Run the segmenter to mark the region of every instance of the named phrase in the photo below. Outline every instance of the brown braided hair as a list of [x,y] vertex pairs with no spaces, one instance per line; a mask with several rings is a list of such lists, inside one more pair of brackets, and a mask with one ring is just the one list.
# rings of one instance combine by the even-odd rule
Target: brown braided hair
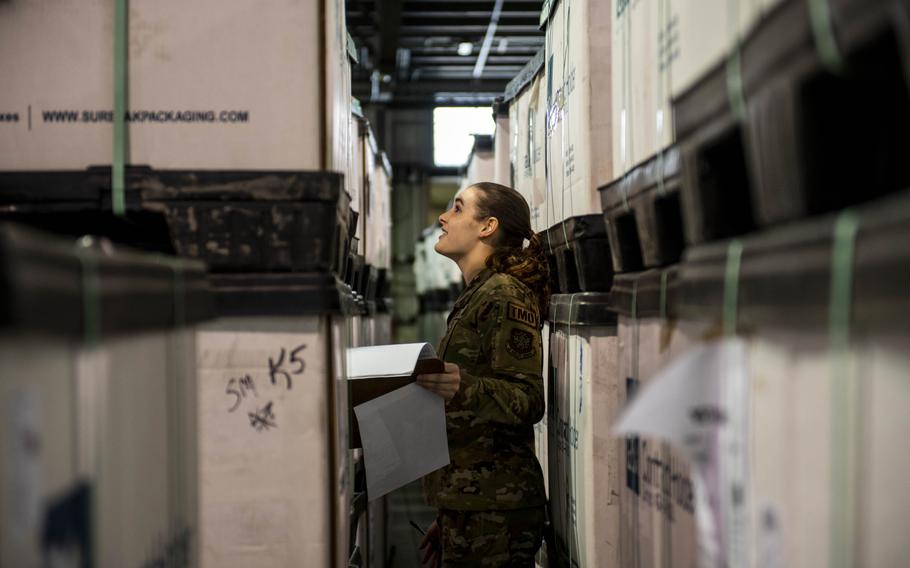
[[[471,185],[476,189],[476,204],[479,220],[495,216],[499,222],[499,226],[494,243],[494,251],[486,261],[486,265],[495,272],[511,275],[528,287],[536,297],[542,322],[547,316],[550,293],[549,266],[543,244],[539,236],[532,231],[530,220],[530,209],[524,197],[513,188],[492,182],[482,182]],[[528,247],[522,246],[526,238],[529,242]]]

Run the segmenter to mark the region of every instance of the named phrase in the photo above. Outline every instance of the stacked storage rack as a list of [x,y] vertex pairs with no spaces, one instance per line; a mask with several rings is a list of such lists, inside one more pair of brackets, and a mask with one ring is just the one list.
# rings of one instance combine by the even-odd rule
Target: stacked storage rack
[[[198,298],[157,301],[157,274],[145,276],[145,261],[124,261],[139,277],[122,282],[113,301],[101,294],[102,318],[112,318],[110,354],[95,356],[62,340],[53,361],[72,367],[88,397],[73,403],[98,405],[123,404],[107,421],[128,445],[110,443],[112,458],[108,458],[94,422],[79,426],[92,436],[48,487],[28,498],[61,500],[53,522],[64,522],[82,493],[64,501],[82,474],[103,504],[89,540],[96,566],[169,564],[173,554],[186,554],[184,565],[219,566],[382,565],[382,522],[381,503],[365,512],[356,459],[348,440],[350,412],[345,373],[345,349],[391,338],[388,293],[391,170],[351,98],[350,66],[356,52],[345,30],[344,3],[339,0],[308,0],[266,11],[260,6],[165,2],[135,7],[119,1],[82,4],[6,3],[0,9],[0,72],[14,87],[0,92],[0,108],[17,109],[20,120],[0,130],[0,204],[3,218],[71,237],[97,233],[115,243],[118,259],[122,245],[175,254],[183,271],[161,264],[169,279],[193,291],[186,279],[207,267],[206,299],[217,317],[175,339],[120,340],[120,326],[145,330],[143,316],[168,318],[174,303],[189,315],[203,309]],[[36,380],[37,396],[17,387],[0,392],[4,407],[26,395],[20,430],[31,427],[30,399],[59,408],[73,386],[63,380],[59,393],[43,393],[48,385]],[[36,549],[16,549],[19,524],[5,516],[0,527],[4,560],[32,559]],[[90,479],[98,462],[111,482],[143,470],[114,489],[131,495],[113,495]],[[189,367],[175,374],[163,369],[177,357],[163,348],[174,341]],[[49,258],[46,271],[25,271],[43,284],[54,279],[60,254]],[[93,256],[79,251],[88,283],[96,279]],[[20,488],[24,474],[3,480],[4,495]],[[183,446],[171,446],[173,428],[181,428]],[[129,375],[124,368],[127,356],[141,362]],[[47,304],[65,315],[73,302]],[[175,327],[172,316],[164,325],[154,319],[149,329]],[[150,519],[134,530],[137,509]],[[169,406],[159,412],[158,387]],[[155,427],[179,410],[178,421]],[[28,338],[13,335],[9,350]],[[368,518],[381,530],[362,530]],[[71,61],[89,62],[74,73]],[[169,435],[166,441],[153,437],[151,430]],[[126,294],[126,286],[150,293]],[[20,357],[16,365],[40,364]],[[43,307],[29,300],[23,310]],[[25,246],[17,235],[10,246]],[[126,426],[122,412],[133,413]]]
[[[887,448],[910,431],[904,412],[910,393],[897,379],[910,367],[904,348],[909,330],[900,317],[908,303],[907,195],[910,179],[898,156],[907,155],[910,100],[906,49],[910,7],[904,0],[626,1],[555,0],[543,3],[546,51],[511,82],[496,112],[509,112],[511,180],[531,205],[533,226],[549,249],[553,296],[546,329],[547,421],[537,426],[536,445],[548,481],[551,527],[539,563],[551,566],[691,566],[710,557],[719,565],[895,565],[910,552],[896,528],[910,493],[894,474],[905,460]],[[699,489],[698,468],[661,438],[643,435],[622,439],[603,435],[625,406],[679,355],[726,337],[746,343],[748,380],[723,429],[732,449],[717,475]],[[717,496],[719,544],[697,531],[696,490]]]

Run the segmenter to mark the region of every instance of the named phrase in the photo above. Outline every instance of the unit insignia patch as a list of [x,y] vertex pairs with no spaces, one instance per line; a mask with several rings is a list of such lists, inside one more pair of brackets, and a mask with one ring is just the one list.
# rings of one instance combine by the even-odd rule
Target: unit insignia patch
[[522,329],[513,328],[510,333],[506,346],[507,351],[513,356],[518,359],[523,359],[533,356],[535,351],[534,346],[533,337],[532,333]]

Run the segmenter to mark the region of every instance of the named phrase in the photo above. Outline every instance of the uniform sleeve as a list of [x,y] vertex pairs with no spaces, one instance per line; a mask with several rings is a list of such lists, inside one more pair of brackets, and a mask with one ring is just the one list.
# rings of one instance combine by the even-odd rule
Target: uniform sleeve
[[533,425],[542,418],[545,410],[542,371],[542,349],[537,310],[522,295],[503,293],[491,296],[487,306],[479,311],[486,316],[479,323],[481,339],[481,349],[489,359],[492,372],[491,376],[474,376],[462,370],[461,387],[449,405],[473,411],[478,417],[493,422],[515,425]]

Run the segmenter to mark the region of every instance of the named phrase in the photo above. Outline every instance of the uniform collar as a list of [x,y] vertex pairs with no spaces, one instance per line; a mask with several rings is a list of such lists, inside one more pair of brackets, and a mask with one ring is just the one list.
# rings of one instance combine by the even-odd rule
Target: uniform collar
[[495,274],[493,270],[486,266],[482,271],[475,276],[458,298],[453,308],[453,312],[460,310],[470,299],[477,290],[488,280]]

